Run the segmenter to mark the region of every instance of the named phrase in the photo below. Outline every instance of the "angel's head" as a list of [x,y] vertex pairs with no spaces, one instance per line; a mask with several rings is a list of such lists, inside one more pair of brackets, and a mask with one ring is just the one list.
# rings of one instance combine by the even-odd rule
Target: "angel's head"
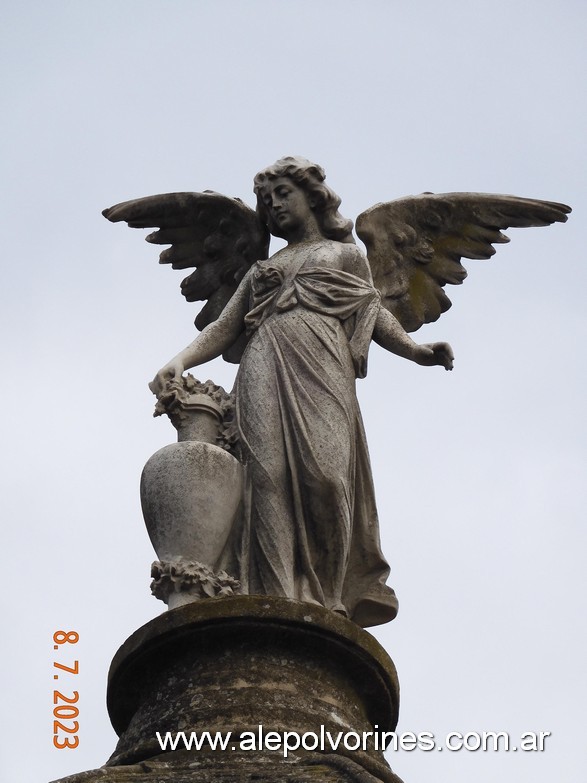
[[287,238],[287,231],[272,207],[272,197],[276,183],[282,180],[289,181],[294,188],[303,194],[311,214],[315,219],[321,234],[326,238],[349,243],[355,242],[352,233],[353,222],[343,217],[338,210],[341,200],[325,182],[325,172],[320,166],[298,156],[289,156],[281,159],[271,166],[258,173],[254,179],[254,191],[257,197],[257,208],[261,218],[273,235]]

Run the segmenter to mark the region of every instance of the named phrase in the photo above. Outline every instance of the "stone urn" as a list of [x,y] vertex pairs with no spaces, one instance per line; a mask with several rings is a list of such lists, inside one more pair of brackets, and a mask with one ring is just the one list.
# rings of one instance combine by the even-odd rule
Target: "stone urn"
[[239,513],[243,489],[243,467],[231,451],[234,445],[236,426],[229,424],[233,416],[231,395],[209,381],[202,384],[189,375],[179,381],[172,381],[159,396],[154,415],[167,414],[177,430],[178,442],[163,447],[150,458],[143,469],[140,493],[144,519],[151,541],[159,559],[152,567],[153,582],[151,588],[154,595],[167,603],[169,609],[201,598],[230,595],[238,591],[238,581],[217,568]]

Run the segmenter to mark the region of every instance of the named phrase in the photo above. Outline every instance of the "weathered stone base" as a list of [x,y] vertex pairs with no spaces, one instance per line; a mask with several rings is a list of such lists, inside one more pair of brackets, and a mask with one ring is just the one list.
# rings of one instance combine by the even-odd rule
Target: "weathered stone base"
[[171,762],[152,760],[133,765],[117,767],[105,767],[68,776],[52,783],[381,783],[403,783],[386,765],[372,766],[369,771],[357,761],[334,754],[324,755],[316,753],[314,758],[289,760],[238,756],[229,763],[218,761],[212,765],[198,761],[178,760]]
[[[366,749],[348,750],[341,743],[335,754],[327,744],[324,750],[290,750],[285,758],[282,750],[241,749],[238,741],[244,732],[290,732],[339,735],[348,732],[394,731],[397,721],[399,691],[394,665],[374,638],[350,621],[319,606],[266,596],[238,596],[203,600],[169,611],[137,630],[115,655],[109,675],[108,708],[113,725],[120,738],[114,753],[104,768],[64,778],[60,783],[246,783],[308,783],[340,781],[400,783],[383,758],[380,745],[371,738]],[[162,753],[156,734],[182,732],[232,732],[227,750],[176,750]]]

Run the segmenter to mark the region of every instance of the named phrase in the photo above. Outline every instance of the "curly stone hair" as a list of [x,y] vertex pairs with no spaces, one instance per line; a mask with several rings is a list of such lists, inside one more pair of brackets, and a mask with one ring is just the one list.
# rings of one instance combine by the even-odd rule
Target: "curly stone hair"
[[263,192],[272,180],[282,177],[288,178],[296,185],[305,191],[312,200],[312,209],[315,213],[322,233],[327,238],[346,243],[355,243],[352,233],[353,221],[345,218],[338,211],[341,200],[331,188],[325,184],[325,173],[323,168],[300,156],[287,156],[258,173],[254,179],[254,191],[257,197],[257,210],[262,220],[273,234],[280,237],[279,228],[273,223],[263,200]]

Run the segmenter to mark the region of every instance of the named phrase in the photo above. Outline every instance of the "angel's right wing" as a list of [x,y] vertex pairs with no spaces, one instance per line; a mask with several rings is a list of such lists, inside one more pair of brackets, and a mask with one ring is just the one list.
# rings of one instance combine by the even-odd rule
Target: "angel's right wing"
[[[241,201],[212,191],[201,193],[167,193],[124,202],[103,211],[103,215],[112,222],[126,221],[131,228],[159,228],[145,238],[150,243],[172,246],[160,253],[160,263],[170,264],[175,269],[197,268],[181,282],[181,291],[188,302],[208,300],[195,319],[195,326],[201,330],[219,316],[248,270],[255,261],[267,258],[270,236],[268,230],[260,221],[256,212]],[[223,356],[228,361],[239,362],[245,339],[243,335]]]
[[565,222],[571,209],[564,204],[505,195],[474,193],[452,193],[442,194],[425,193],[378,204],[359,215],[356,224],[357,235],[364,241],[376,288],[381,292],[383,305],[398,319],[406,331],[414,331],[424,324],[437,320],[452,304],[444,291],[445,284],[462,284],[467,274],[460,262],[460,258],[487,259],[495,253],[494,245],[510,241],[501,231],[510,227],[546,226],[554,222]]

